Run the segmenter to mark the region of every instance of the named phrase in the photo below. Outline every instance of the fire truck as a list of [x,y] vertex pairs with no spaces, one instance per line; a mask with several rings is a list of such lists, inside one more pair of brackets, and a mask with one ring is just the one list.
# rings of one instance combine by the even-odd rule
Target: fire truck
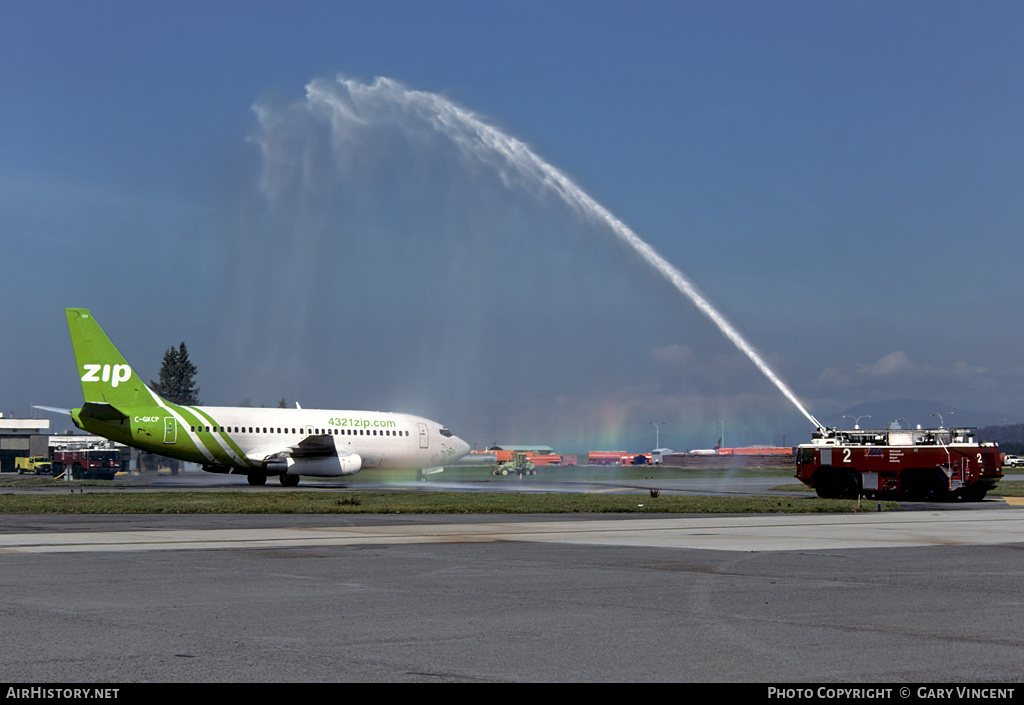
[[798,446],[796,456],[796,477],[823,498],[893,498],[910,501],[940,501],[956,499],[979,502],[1001,479],[1001,457],[997,444],[976,442],[974,428],[944,429],[928,429],[842,430],[820,427],[812,435],[812,442]]
[[54,450],[52,462],[54,476],[60,476],[66,471],[70,471],[73,479],[97,479],[112,480],[121,467],[121,451],[116,448],[70,448]]

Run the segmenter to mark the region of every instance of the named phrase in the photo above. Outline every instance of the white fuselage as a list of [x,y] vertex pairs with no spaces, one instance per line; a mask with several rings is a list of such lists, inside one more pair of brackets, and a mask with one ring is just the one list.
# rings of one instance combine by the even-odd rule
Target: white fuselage
[[[468,453],[469,446],[438,423],[409,414],[344,410],[286,409],[198,406],[184,408],[195,412],[195,416],[210,423],[186,425],[184,430],[198,449],[205,450],[211,463],[225,452],[233,461],[239,454],[233,447],[237,447],[244,456],[236,458],[239,465],[263,462],[269,457],[294,447],[312,437],[333,442],[337,457],[359,455],[362,469],[425,469],[451,464]],[[304,472],[294,469],[302,474],[322,474],[318,472]]]

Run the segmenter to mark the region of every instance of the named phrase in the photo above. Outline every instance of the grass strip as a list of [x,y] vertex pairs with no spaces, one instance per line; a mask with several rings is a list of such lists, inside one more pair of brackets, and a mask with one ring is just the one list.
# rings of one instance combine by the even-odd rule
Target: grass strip
[[646,514],[765,513],[818,513],[861,512],[899,509],[898,503],[810,498],[685,496],[679,495],[629,495],[414,492],[351,492],[253,491],[153,492],[85,492],[70,494],[0,494],[0,514],[400,514],[487,514],[642,513]]

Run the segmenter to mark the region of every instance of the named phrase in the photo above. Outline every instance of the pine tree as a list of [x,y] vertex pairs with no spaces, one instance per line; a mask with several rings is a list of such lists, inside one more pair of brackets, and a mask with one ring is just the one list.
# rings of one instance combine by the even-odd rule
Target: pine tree
[[[198,388],[195,384],[194,378],[197,373],[197,367],[190,362],[185,342],[181,342],[177,351],[173,346],[165,352],[159,375],[160,382],[150,381],[150,387],[154,392],[170,402],[185,405],[196,405],[200,403],[198,399]],[[154,455],[148,454],[139,459],[144,469],[156,470],[159,462],[170,469],[172,475],[177,475],[179,470],[179,461],[165,458],[158,461]]]
[[151,388],[163,398],[176,404],[189,405],[196,405],[200,403],[198,397],[199,388],[195,384],[194,378],[197,373],[197,368],[189,359],[185,343],[181,342],[177,350],[172,346],[165,353],[159,375],[159,382],[150,381]]

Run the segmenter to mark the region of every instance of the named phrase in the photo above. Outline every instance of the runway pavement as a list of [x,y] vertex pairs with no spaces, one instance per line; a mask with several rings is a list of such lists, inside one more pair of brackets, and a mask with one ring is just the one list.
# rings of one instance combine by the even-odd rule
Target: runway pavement
[[693,517],[459,516],[0,516],[0,635],[5,646],[4,679],[9,682],[392,682],[491,681],[985,683],[1020,680],[1024,651],[1021,548],[1024,544],[1024,511],[1004,506],[1001,510],[915,511],[864,514]]
[[0,533],[0,553],[31,553],[230,549],[442,543],[481,543],[501,541],[600,546],[620,546],[738,551],[779,551],[912,546],[1005,544],[1024,541],[1024,511],[996,512],[985,510],[970,510],[951,513],[937,511],[826,515],[800,514],[757,516],[711,516],[659,518],[548,520],[504,522],[482,517],[471,523],[445,523],[425,519],[420,523],[397,525],[331,526],[302,526],[306,518],[296,517],[293,526],[234,528],[207,528],[14,533]]

